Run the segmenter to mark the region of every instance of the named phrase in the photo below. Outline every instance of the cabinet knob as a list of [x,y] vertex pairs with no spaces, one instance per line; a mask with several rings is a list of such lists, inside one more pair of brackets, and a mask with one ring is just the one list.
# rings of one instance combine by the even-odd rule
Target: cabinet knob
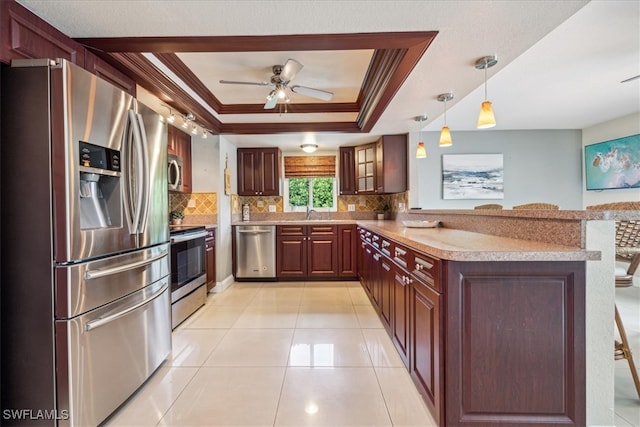
[[421,264],[416,264],[416,270],[420,271],[421,270],[424,268]]

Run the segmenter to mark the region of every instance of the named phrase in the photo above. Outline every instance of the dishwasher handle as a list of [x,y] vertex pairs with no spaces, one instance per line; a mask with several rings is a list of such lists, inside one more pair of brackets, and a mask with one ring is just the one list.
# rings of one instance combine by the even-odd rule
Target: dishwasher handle
[[239,229],[238,231],[239,233],[248,234],[266,234],[274,232],[271,230],[245,230]]

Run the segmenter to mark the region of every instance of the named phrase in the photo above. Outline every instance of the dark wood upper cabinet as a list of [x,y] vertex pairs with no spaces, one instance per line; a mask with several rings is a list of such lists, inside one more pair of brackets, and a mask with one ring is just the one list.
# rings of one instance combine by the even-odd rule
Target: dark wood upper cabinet
[[84,46],[68,37],[19,4],[13,1],[0,1],[0,50],[0,62],[10,63],[12,59],[63,58],[84,68],[85,52]]
[[383,135],[377,142],[354,147],[353,157],[354,173],[354,191],[350,193],[350,183],[348,175],[349,169],[346,165],[348,161],[349,152],[347,151],[348,147],[340,147],[341,182],[340,186],[341,194],[386,194],[403,192],[407,190],[407,137],[404,133],[400,135]]
[[281,153],[278,148],[238,148],[237,153],[238,195],[243,196],[279,196],[279,185]]
[[376,143],[375,191],[377,194],[394,193],[399,193],[407,190],[407,137],[405,133],[401,135],[386,135],[381,137]]
[[78,43],[49,24],[15,1],[0,1],[0,62],[9,63],[14,59],[36,59],[45,58],[54,59],[61,58],[73,63],[129,93],[134,96],[136,95],[136,85],[135,81],[85,48],[82,44]]
[[375,181],[376,175],[376,144],[374,143],[355,147],[355,174],[356,190],[358,194],[374,194],[376,190],[376,185]]
[[85,69],[97,76],[119,88],[135,97],[136,95],[136,82],[120,71],[108,63],[91,52],[87,50],[85,52]]
[[339,152],[339,195],[352,195],[357,194],[356,187],[355,164],[355,147],[340,147]]

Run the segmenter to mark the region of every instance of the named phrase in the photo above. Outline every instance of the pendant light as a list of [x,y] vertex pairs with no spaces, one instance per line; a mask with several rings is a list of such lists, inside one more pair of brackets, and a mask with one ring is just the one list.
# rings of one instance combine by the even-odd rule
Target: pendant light
[[449,128],[447,125],[446,116],[446,105],[447,101],[453,100],[453,92],[438,95],[437,100],[440,102],[444,102],[444,125],[442,128],[439,141],[439,147],[447,147],[452,145],[452,140]]
[[484,69],[485,73],[484,85],[485,89],[485,97],[481,107],[478,119],[477,126],[478,129],[483,129],[495,127],[496,122],[491,103],[487,98],[487,69],[497,64],[497,60],[496,56],[486,56],[476,61],[475,66],[476,69]]
[[[422,141],[421,124],[420,127],[418,131],[419,135],[419,141],[417,147],[416,154],[416,158],[426,158],[427,154],[424,142]],[[421,123],[427,120],[429,118],[425,115],[421,116],[418,116],[414,117],[414,121]]]

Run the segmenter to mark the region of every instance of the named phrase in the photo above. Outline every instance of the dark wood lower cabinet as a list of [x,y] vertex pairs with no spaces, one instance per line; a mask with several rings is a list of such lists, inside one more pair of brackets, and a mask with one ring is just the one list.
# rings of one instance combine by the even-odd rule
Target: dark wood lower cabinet
[[443,359],[441,309],[441,296],[430,287],[421,281],[412,279],[410,294],[410,340],[411,344],[410,371],[412,377],[435,419],[442,420],[443,404]]
[[445,332],[446,425],[461,425],[486,426],[505,425],[586,426],[585,389],[585,262],[455,262],[448,265],[446,289],[447,316]]
[[[412,378],[433,416],[440,426],[586,426],[585,319],[585,262],[562,261],[514,262],[456,262],[436,259],[394,242],[394,253],[404,255],[398,264],[374,246],[375,236],[360,231],[359,260],[361,282],[388,330],[396,348],[408,367]],[[390,271],[392,280],[384,279]]]
[[379,292],[380,312],[383,323],[386,329],[391,331],[392,317],[392,296],[394,275],[393,268],[393,263],[380,255],[378,255],[380,266],[379,273]]
[[329,279],[337,279],[339,275],[338,262],[338,239],[337,226],[333,225],[287,225],[285,226],[277,226],[276,241],[277,250],[276,257],[276,273],[279,280]]
[[215,245],[215,228],[207,228],[206,230],[208,234],[205,239],[206,253],[206,271],[207,291],[211,290],[212,288],[216,286],[216,268]]
[[339,277],[345,279],[352,279],[356,278],[358,274],[357,259],[357,252],[359,241],[355,225],[338,225],[338,249],[339,257],[338,261],[339,273]]
[[401,269],[395,267],[393,272],[392,293],[392,319],[391,323],[392,333],[392,340],[406,367],[410,369],[409,360],[409,345],[410,339],[409,335],[410,317],[411,288],[406,279],[406,276]]

